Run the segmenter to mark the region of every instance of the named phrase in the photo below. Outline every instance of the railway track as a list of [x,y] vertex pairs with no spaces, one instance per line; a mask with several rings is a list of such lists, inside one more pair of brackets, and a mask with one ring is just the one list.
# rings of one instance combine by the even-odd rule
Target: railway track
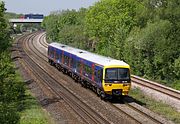
[[136,121],[137,123],[142,124],[161,124],[170,123],[166,121],[167,120],[161,119],[160,120],[154,116],[151,115],[140,109],[139,110],[139,105],[138,107],[133,105],[130,103],[125,102],[122,104],[113,104],[113,107],[118,110],[127,115],[132,119]]
[[[26,38],[26,42],[20,43],[20,47],[24,48],[22,49],[23,53],[23,56],[26,55],[25,59],[24,57],[25,64],[29,66],[31,69],[31,74],[32,72],[34,76],[35,74],[41,81],[41,85],[44,89],[45,86],[47,90],[47,87],[51,93],[55,96],[57,101],[63,99],[71,108],[83,121],[83,122],[92,124],[92,123],[96,124],[103,123],[107,123],[105,124],[111,123],[103,117],[104,116],[99,115],[96,111],[92,109],[77,97],[70,91],[59,82],[59,79],[58,81],[50,74],[44,69],[43,64],[44,63],[48,64],[46,62],[42,62],[40,65],[39,62],[43,60],[37,55],[37,49],[34,49],[32,42],[37,34],[36,33]],[[25,40],[24,38],[23,40]],[[42,83],[43,81],[43,85]]]
[[176,90],[173,89],[160,84],[152,81],[147,80],[137,76],[133,75],[132,76],[132,82],[133,82],[144,87],[147,87],[156,91],[160,92],[169,96],[170,97],[180,100],[180,91]]
[[[154,113],[151,114],[147,114],[145,110],[144,112],[141,107],[141,109],[138,108],[140,107],[131,103],[127,103],[125,100],[123,105],[119,105],[115,104],[112,106],[114,107],[123,113],[127,115],[133,120],[137,123],[155,123],[160,124],[168,122],[166,120],[155,117]],[[44,54],[35,47],[38,45],[36,45],[32,42],[33,47],[37,50],[33,52],[39,52],[38,58],[40,58],[45,62],[47,62],[47,58],[46,54]],[[45,35],[41,35],[39,38],[39,41],[41,45],[43,44],[45,45],[42,45],[47,47],[47,43],[46,45],[44,41],[41,40],[44,40]]]

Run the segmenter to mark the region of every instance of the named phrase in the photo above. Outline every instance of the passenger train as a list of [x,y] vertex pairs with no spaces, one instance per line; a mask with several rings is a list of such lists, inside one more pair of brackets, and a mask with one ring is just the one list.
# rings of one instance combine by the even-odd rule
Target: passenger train
[[44,17],[44,15],[42,14],[26,14],[22,16],[21,15],[20,19],[43,19]]
[[127,96],[131,86],[130,70],[130,66],[126,63],[122,61],[113,59],[113,58],[103,56],[99,55],[83,50],[71,47],[63,44],[56,43],[52,43],[48,45],[48,60],[51,65],[53,65],[59,70],[69,75],[74,79],[79,82],[80,82],[83,87],[88,87],[92,89],[103,99],[116,97]]

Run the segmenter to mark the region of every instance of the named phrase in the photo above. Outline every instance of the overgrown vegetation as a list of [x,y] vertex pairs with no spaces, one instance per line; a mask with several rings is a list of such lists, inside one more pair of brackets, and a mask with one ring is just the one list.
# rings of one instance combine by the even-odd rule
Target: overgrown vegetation
[[21,102],[24,96],[24,87],[23,83],[17,80],[17,75],[16,75],[14,66],[11,61],[10,52],[8,49],[10,46],[11,42],[8,25],[4,17],[4,10],[5,12],[4,3],[2,2],[0,2],[0,45],[0,123],[5,124],[14,124],[18,123],[20,117],[19,116],[18,111],[20,111],[22,109],[20,105],[21,105]]
[[163,116],[169,120],[173,121],[174,123],[179,124],[180,122],[180,113],[175,110],[175,108],[172,108],[172,107],[168,105],[163,103],[164,102],[158,102],[149,97],[144,94],[143,93],[140,89],[136,88],[137,89],[132,89],[130,92],[130,96],[131,96],[137,100],[140,100],[137,102],[141,102],[142,105],[150,109],[151,110],[152,110],[158,114],[162,115]]
[[46,30],[48,39],[54,41],[61,41],[61,43],[68,44],[77,47],[84,48],[88,48],[87,40],[88,40],[84,32],[84,19],[86,14],[86,10],[85,8],[81,8],[79,11],[73,10],[69,10],[57,12],[55,12],[45,18],[42,25]]
[[15,124],[19,123],[24,124],[44,124],[48,123],[47,120],[48,120],[47,115],[44,115],[44,113],[38,104],[37,101],[28,94],[25,94],[25,88],[24,83],[20,77],[20,76],[16,71],[14,64],[12,63],[10,50],[9,49],[11,46],[12,41],[10,37],[10,27],[7,22],[7,20],[5,17],[5,3],[0,1],[0,124]]
[[52,124],[54,123],[53,120],[52,121],[49,117],[49,115],[47,115],[47,112],[43,111],[41,107],[38,103],[36,99],[35,98],[31,96],[30,92],[27,89],[26,91],[26,95],[24,101],[23,99],[23,104],[24,108],[22,112],[21,110],[20,116],[21,116],[20,120],[20,124]]
[[19,18],[24,15],[22,14],[18,14],[10,12],[5,12],[5,13],[4,17],[8,19],[14,19]]
[[130,64],[132,68],[132,73],[136,75],[142,76],[149,79],[159,81],[169,86],[171,86],[179,90],[180,90],[180,48],[180,1],[178,0],[124,0],[101,0],[94,5],[87,9],[81,9],[77,11],[73,10],[68,10],[64,11],[56,12],[46,17],[43,23],[43,25],[47,32],[48,39],[51,41],[56,41],[91,51],[93,51],[103,55],[112,57],[118,59],[123,60]]

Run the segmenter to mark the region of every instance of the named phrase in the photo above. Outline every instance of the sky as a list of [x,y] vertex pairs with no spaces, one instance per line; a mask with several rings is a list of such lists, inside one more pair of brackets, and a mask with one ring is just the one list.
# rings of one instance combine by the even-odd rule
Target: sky
[[1,0],[5,2],[5,7],[7,10],[7,12],[13,12],[19,14],[27,14],[31,13],[36,14],[40,14],[49,15],[50,13],[51,12],[61,10],[71,9],[75,9],[77,10],[82,7],[84,7],[86,8],[95,4],[95,2],[100,1],[98,0]]

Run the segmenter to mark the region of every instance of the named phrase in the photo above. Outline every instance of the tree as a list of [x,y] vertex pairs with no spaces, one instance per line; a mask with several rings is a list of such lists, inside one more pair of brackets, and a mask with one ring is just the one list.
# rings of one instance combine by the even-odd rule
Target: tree
[[89,41],[84,33],[84,19],[86,11],[86,9],[85,8],[81,8],[81,9],[77,11],[75,10],[66,10],[54,13],[44,19],[43,24],[43,25],[45,28],[46,29],[48,38],[54,41],[74,46],[85,49],[88,48],[86,44]]
[[123,52],[124,41],[127,37],[133,26],[136,25],[136,19],[135,19],[137,3],[135,0],[125,0],[127,1],[121,0],[103,0],[99,2],[98,2],[88,10],[86,17],[86,31],[89,36],[90,37],[98,40],[96,43],[96,51],[101,54],[114,57],[119,59],[123,59],[122,50]]
[[146,0],[141,2],[145,9],[146,7],[146,12],[141,15],[136,16],[136,20],[143,20],[143,23],[138,23],[138,25],[134,27],[130,34],[126,40],[125,45],[124,55],[127,60],[127,62],[131,64],[135,73],[136,74],[147,77],[147,78],[152,79],[164,81],[171,85],[169,82],[176,82],[178,73],[177,69],[178,67],[178,58],[180,55],[180,37],[179,39],[180,31],[179,23],[180,15],[180,9],[179,2],[176,0],[171,1],[171,0]]
[[0,123],[5,124],[14,124],[18,123],[19,119],[20,119],[18,111],[18,106],[22,99],[24,94],[24,84],[21,82],[16,81],[16,76],[14,67],[11,61],[9,48],[11,43],[10,35],[9,30],[10,32],[8,25],[4,16],[4,13],[6,9],[3,7],[5,6],[4,2],[0,2],[0,45]]
[[4,11],[7,10],[3,7],[5,6],[4,2],[1,2],[0,0],[0,30],[1,28],[0,33],[0,52],[8,47],[9,47],[10,43],[10,35],[8,29],[8,25],[5,18],[4,17]]

